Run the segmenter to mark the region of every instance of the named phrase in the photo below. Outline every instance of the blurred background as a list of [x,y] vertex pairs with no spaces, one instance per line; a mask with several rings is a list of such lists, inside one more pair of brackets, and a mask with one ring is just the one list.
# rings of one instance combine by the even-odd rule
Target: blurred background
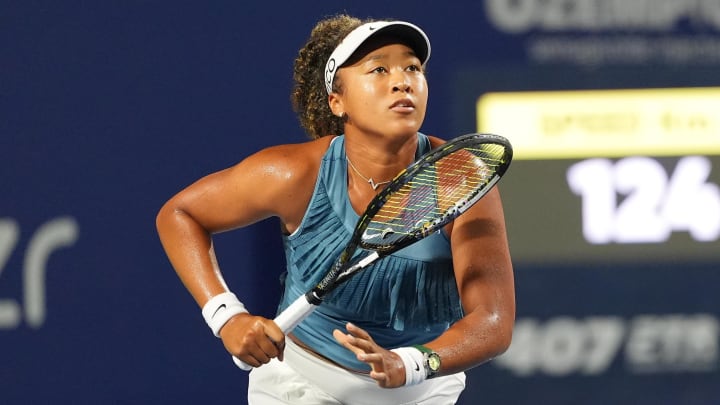
[[[170,196],[200,177],[233,164],[265,146],[306,140],[289,103],[293,60],[317,19],[340,12],[366,17],[407,19],[423,27],[433,45],[428,74],[431,98],[423,132],[446,138],[480,130],[508,136],[516,148],[516,161],[501,184],[515,265],[518,312],[513,344],[506,354],[469,372],[463,404],[720,404],[719,340],[720,220],[720,1],[699,0],[460,0],[452,2],[378,2],[348,5],[323,1],[27,1],[0,1],[0,404],[95,403],[244,403],[247,380],[203,322],[200,311],[169,266],[154,230],[155,213]],[[283,264],[278,222],[271,220],[216,237],[219,260],[230,286],[253,312],[273,316]]]

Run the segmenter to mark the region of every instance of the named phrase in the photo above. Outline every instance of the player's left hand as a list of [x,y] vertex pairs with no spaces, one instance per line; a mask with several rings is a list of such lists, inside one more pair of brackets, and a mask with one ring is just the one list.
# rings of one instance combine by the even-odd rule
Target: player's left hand
[[380,387],[387,388],[393,388],[405,385],[405,370],[404,365],[400,357],[396,354],[376,344],[370,335],[363,329],[351,323],[347,323],[346,327],[348,334],[337,329],[333,331],[333,335],[337,341],[349,350],[356,354],[358,360],[366,363],[371,366],[370,377],[374,379]]

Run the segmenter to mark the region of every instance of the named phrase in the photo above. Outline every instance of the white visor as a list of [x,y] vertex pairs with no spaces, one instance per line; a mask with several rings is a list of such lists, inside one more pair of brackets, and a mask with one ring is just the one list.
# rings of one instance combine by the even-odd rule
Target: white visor
[[390,33],[408,41],[408,43],[416,53],[424,67],[430,56],[430,43],[428,37],[420,28],[413,24],[401,21],[376,21],[361,25],[349,33],[334,50],[328,60],[325,67],[325,84],[328,95],[332,92],[334,78],[338,68],[348,60],[351,56],[368,38],[379,33]]

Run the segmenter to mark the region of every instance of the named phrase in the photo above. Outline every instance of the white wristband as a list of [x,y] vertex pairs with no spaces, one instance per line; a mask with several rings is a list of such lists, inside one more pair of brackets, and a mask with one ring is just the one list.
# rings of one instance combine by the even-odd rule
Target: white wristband
[[203,306],[202,311],[203,317],[215,336],[220,337],[219,333],[221,328],[234,316],[241,313],[248,313],[245,307],[232,292],[224,292],[213,297]]
[[413,347],[399,347],[401,348],[392,349],[391,351],[399,355],[403,362],[406,374],[405,386],[416,385],[426,380],[427,375],[424,364],[424,356],[422,352]]

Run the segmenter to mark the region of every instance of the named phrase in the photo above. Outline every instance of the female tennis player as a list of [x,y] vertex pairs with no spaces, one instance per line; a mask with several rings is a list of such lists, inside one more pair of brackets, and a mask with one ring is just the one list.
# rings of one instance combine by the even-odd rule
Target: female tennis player
[[311,141],[267,148],[226,169],[200,179],[170,199],[157,215],[157,228],[165,250],[177,274],[202,309],[205,320],[230,354],[250,366],[248,401],[252,404],[455,404],[465,386],[465,371],[504,353],[510,343],[515,313],[514,281],[500,196],[497,187],[441,231],[382,259],[332,291],[320,306],[286,336],[273,320],[250,314],[224,281],[212,248],[212,234],[242,227],[275,215],[281,220],[287,265],[279,311],[317,284],[342,251],[356,222],[374,196],[399,172],[444,140],[419,133],[429,100],[425,69],[431,50],[427,36],[418,26],[402,21],[364,21],[342,14],[318,22],[294,63],[293,106]]

